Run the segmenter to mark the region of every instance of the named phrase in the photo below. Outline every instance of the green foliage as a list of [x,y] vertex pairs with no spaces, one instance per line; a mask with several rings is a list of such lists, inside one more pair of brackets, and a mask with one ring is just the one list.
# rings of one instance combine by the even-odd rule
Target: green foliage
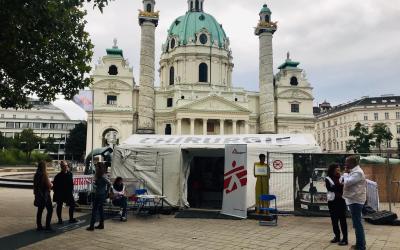
[[30,160],[28,159],[26,154],[21,151],[17,149],[9,149],[5,150],[0,150],[0,165],[15,165],[30,164],[35,163],[41,160],[42,160],[48,161],[52,159],[47,154],[43,154],[38,152],[33,152]]
[[350,140],[346,146],[346,149],[348,152],[352,150],[355,153],[366,154],[371,152],[370,148],[375,145],[374,144],[373,139],[373,135],[369,133],[368,128],[359,123],[357,123],[354,129],[350,131],[349,135],[355,138],[354,140]]
[[48,137],[44,142],[45,152],[48,153],[58,153],[58,144],[56,144],[56,139],[52,137]]
[[382,145],[383,143],[385,147],[387,143],[393,139],[393,135],[390,130],[388,126],[384,123],[377,123],[373,125],[373,129],[372,134],[374,136],[375,140],[375,144],[378,148],[381,155],[382,152]]
[[91,69],[90,64],[93,53],[93,46],[85,29],[86,22],[84,18],[86,13],[83,9],[84,2],[93,2],[94,6],[101,11],[110,0],[33,0],[0,0],[0,59],[0,108],[20,108],[29,107],[26,97],[35,93],[41,100],[54,101],[57,94],[61,94],[70,99],[81,89],[89,85],[92,80],[87,76]]
[[73,159],[79,160],[83,159],[86,148],[87,127],[87,123],[80,123],[72,130],[71,130],[68,138],[67,139],[65,147],[66,153],[72,155]]
[[31,158],[31,154],[34,149],[38,148],[38,144],[41,142],[41,138],[35,135],[32,129],[24,129],[21,133],[19,137],[19,149],[27,154],[27,159],[30,160]]

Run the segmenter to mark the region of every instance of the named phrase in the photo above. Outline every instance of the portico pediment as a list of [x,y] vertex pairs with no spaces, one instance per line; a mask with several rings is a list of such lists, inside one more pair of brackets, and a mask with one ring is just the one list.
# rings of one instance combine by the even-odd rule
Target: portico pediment
[[313,99],[313,96],[305,91],[298,89],[287,89],[289,90],[285,90],[278,93],[278,98],[295,99]]
[[216,95],[212,95],[192,102],[193,103],[186,104],[182,106],[177,108],[177,112],[178,111],[209,112],[217,112],[222,113],[220,112],[235,113],[240,113],[247,114],[251,113],[249,110],[237,104],[222,97]]

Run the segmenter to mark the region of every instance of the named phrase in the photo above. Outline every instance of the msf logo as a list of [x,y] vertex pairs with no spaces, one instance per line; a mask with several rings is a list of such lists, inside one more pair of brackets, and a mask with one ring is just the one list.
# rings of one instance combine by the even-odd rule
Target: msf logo
[[236,148],[234,148],[234,151],[233,149],[232,154],[244,154],[247,152],[238,152]]
[[233,161],[231,165],[233,169],[224,174],[224,190],[226,194],[228,194],[238,189],[238,184],[242,187],[247,185],[247,171],[244,166],[237,166],[237,162]]

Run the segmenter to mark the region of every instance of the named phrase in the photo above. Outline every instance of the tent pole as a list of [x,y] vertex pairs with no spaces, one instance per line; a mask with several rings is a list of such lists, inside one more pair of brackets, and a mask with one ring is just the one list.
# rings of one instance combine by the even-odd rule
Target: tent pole
[[[161,162],[162,178],[162,196],[164,196],[164,160],[162,157]],[[162,207],[163,209],[163,205],[164,199],[162,199]]]

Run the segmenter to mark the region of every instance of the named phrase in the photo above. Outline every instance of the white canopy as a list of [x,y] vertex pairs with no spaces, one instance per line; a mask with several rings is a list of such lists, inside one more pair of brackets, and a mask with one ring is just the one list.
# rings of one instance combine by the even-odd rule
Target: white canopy
[[[139,135],[133,135],[114,149],[112,165],[112,173],[113,177],[119,176],[129,179],[131,178],[144,180],[147,188],[151,194],[161,194],[164,189],[163,195],[167,196],[167,202],[172,206],[181,207],[188,206],[187,197],[187,181],[189,176],[190,166],[193,157],[199,156],[220,157],[224,157],[224,149],[226,144],[246,144],[248,148],[247,162],[249,166],[258,161],[258,155],[262,153],[317,153],[321,152],[320,148],[312,135],[305,134],[287,135],[281,135],[231,135],[219,136],[221,135],[195,136]],[[247,204],[254,205],[254,192],[255,180],[252,167],[248,167],[248,185]],[[285,183],[283,189],[288,188],[293,189],[293,176],[290,183]]]

